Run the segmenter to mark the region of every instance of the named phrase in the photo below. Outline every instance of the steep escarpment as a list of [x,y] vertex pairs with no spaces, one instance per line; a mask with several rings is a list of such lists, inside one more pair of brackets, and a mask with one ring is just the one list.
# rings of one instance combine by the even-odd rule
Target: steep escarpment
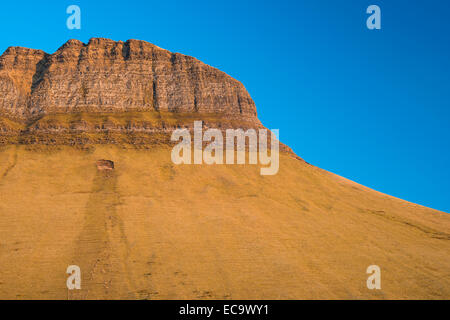
[[32,103],[32,89],[37,80],[37,76],[42,70],[44,62],[49,55],[42,51],[18,47],[9,47],[0,58],[0,115],[7,116],[13,118],[24,119],[30,115],[30,107]]
[[96,38],[85,44],[77,40],[70,40],[51,55],[38,50],[11,47],[0,57],[0,109],[2,113],[16,119],[28,121],[53,113],[151,111],[162,112],[212,114],[221,114],[257,123],[255,104],[242,84],[224,73],[191,57],[167,51],[145,41],[129,40],[125,42]]
[[[145,41],[129,40],[125,42],[93,37],[87,45],[77,40],[69,40],[52,55],[42,51],[17,47],[9,47],[0,58],[0,144],[49,144],[68,145],[92,143],[119,143],[146,144],[156,142],[167,143],[171,132],[177,128],[193,128],[194,121],[202,120],[205,127],[224,129],[231,128],[264,128],[257,117],[256,107],[245,87],[238,81],[219,70],[207,65],[192,57],[167,51]],[[282,145],[281,150],[291,151],[286,146]]]

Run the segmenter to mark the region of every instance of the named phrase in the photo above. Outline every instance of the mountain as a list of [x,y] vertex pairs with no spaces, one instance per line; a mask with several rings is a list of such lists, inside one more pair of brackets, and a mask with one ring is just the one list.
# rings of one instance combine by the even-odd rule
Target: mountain
[[[147,131],[189,124],[193,114],[206,114],[206,118],[211,124],[218,120],[224,126],[253,127],[260,125],[256,112],[255,104],[242,84],[224,73],[191,57],[167,51],[147,42],[135,40],[124,42],[95,38],[84,44],[77,40],[70,40],[51,55],[42,51],[16,47],[9,47],[0,58],[0,111],[4,119],[0,126],[3,133],[17,134],[18,129],[31,131],[35,134],[58,130],[62,132],[86,131],[98,132],[104,129],[113,130],[140,129]],[[98,116],[90,117],[85,113],[94,113]],[[99,113],[105,114],[100,118]]]
[[[281,147],[278,174],[261,176],[259,165],[175,165],[171,159],[170,134],[177,128],[192,128],[195,120],[202,120],[205,128],[263,129],[253,101],[243,85],[226,74],[191,57],[167,51],[144,41],[115,42],[107,39],[91,39],[87,45],[72,39],[52,54],[25,48],[9,47],[0,59],[0,299],[375,299],[450,299],[450,218],[448,214],[385,195],[306,163],[286,146]],[[67,290],[67,270],[71,264],[81,268],[81,290]],[[368,290],[366,269],[372,265],[380,266],[381,289]]]

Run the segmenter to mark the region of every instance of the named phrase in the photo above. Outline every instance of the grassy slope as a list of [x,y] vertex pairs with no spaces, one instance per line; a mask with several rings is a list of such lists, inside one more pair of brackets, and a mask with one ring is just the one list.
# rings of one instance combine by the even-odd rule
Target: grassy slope
[[[116,298],[142,299],[229,298],[240,299],[371,298],[450,298],[450,215],[381,194],[290,157],[282,154],[279,174],[274,176],[260,176],[258,166],[221,165],[211,166],[174,166],[170,160],[170,149],[161,146],[148,150],[124,149],[116,146],[104,145],[84,151],[68,147],[29,150],[24,146],[6,146],[0,150],[0,298],[16,299],[35,298],[79,299]],[[82,290],[67,292],[65,270],[69,264],[80,265],[82,272]],[[372,264],[380,265],[382,273],[382,290],[371,291],[366,288],[366,268]],[[98,172],[94,162],[102,158],[115,161],[116,170],[109,174]]]

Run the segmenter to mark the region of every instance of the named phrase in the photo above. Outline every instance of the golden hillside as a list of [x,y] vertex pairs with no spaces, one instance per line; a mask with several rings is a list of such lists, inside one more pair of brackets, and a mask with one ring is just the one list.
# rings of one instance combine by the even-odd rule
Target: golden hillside
[[[175,165],[171,163],[169,146],[159,145],[139,149],[134,146],[92,145],[84,147],[29,145],[5,145],[0,150],[0,298],[5,299],[338,299],[450,299],[450,215],[384,195],[308,164],[285,153],[281,154],[279,173],[273,176],[260,176],[259,165]],[[70,291],[66,288],[67,268],[71,264],[80,265],[82,273],[82,289]],[[366,267],[376,264],[381,268],[382,290],[369,290],[366,286]],[[98,171],[95,164],[98,159],[109,159],[115,161],[115,171]]]

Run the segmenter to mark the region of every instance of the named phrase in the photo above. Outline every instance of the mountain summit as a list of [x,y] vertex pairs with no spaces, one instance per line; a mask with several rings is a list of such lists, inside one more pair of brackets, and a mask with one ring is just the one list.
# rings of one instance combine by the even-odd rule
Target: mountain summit
[[[0,58],[0,130],[3,134],[0,143],[43,144],[73,144],[127,142],[136,144],[167,139],[167,132],[178,128],[192,128],[194,120],[202,119],[206,127],[225,128],[264,128],[257,117],[255,104],[242,84],[218,69],[209,66],[192,57],[167,51],[145,41],[129,40],[125,42],[93,37],[87,45],[77,40],[69,40],[52,55],[42,51],[17,47],[9,47]],[[291,152],[286,146],[282,146],[283,150]],[[111,134],[122,135],[111,138]]]
[[47,54],[42,51],[15,47],[8,48],[0,58],[0,110],[14,117],[27,120],[47,114],[87,111],[92,112],[156,111],[179,112],[220,113],[256,121],[256,110],[254,102],[242,84],[224,73],[199,61],[192,57],[167,51],[145,41],[129,40],[125,42],[99,38],[93,38],[87,45],[77,40],[69,40],[53,54]]

